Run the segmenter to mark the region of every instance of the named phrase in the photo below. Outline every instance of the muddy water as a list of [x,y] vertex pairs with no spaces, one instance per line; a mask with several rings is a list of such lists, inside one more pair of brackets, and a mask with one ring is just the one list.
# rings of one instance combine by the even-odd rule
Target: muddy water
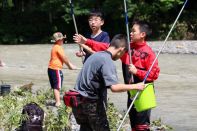
[[[157,106],[152,112],[152,120],[156,119],[161,118],[164,123],[172,126],[175,131],[196,131],[197,129],[197,67],[197,55],[179,54],[161,54],[159,57],[159,64],[161,68],[161,73],[159,79],[155,82],[157,102]],[[6,46],[0,45],[0,57],[6,64],[5,68],[0,67],[0,78],[4,83],[11,84],[12,88],[32,82],[34,83],[33,89],[44,89],[49,88],[49,85],[47,73],[47,66],[49,58],[50,50],[52,45],[14,45]],[[115,103],[116,107],[121,111],[126,110],[126,105],[127,93],[113,93],[109,92],[109,100]],[[73,87],[79,70],[71,71],[67,69],[63,69],[64,77],[64,87],[68,89]],[[78,50],[78,46],[69,45],[65,46],[65,51],[73,63],[75,63],[78,67],[82,67],[81,59],[74,56],[73,53]],[[119,76],[120,82],[123,82],[121,69],[121,65],[120,60],[114,63],[116,63]]]

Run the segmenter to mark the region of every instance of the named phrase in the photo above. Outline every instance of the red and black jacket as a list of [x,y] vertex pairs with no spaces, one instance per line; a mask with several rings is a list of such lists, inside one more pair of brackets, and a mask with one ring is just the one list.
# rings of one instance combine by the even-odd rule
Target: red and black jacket
[[[146,74],[151,66],[156,56],[155,55],[151,48],[148,46],[146,42],[143,43],[142,43],[134,44],[136,43],[131,43],[131,44],[132,64],[137,68],[137,72],[134,76],[134,83],[141,82],[145,78]],[[129,55],[127,51],[121,58],[123,71],[123,75],[125,82],[126,83],[128,84],[130,80],[129,79],[130,77],[128,71],[128,67],[130,63],[129,60]],[[100,44],[100,42],[98,42],[88,39],[85,44],[87,45],[95,51],[101,51],[106,50],[109,46],[109,44],[108,43],[104,43]],[[154,64],[152,69],[146,80],[146,82],[152,82],[157,79],[159,75],[160,69],[158,65],[158,60],[156,60],[155,64]]]

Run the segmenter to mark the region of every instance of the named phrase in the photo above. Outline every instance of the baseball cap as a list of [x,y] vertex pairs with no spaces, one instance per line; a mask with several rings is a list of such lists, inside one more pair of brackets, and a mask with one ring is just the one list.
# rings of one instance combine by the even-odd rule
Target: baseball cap
[[65,39],[66,37],[66,35],[62,36],[64,35],[60,32],[57,32],[53,34],[53,39],[55,42],[59,40]]

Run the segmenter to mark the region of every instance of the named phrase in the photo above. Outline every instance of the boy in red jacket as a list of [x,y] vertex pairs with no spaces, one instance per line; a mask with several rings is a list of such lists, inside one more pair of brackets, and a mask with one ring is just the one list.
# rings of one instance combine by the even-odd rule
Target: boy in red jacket
[[[151,48],[147,45],[146,40],[147,38],[152,32],[149,26],[146,22],[139,21],[135,21],[133,25],[130,35],[131,39],[131,48],[132,60],[132,64],[130,64],[129,60],[129,56],[128,52],[123,55],[121,59],[122,63],[123,75],[125,84],[142,82],[145,77],[145,76],[153,62],[156,56],[155,55]],[[131,123],[132,131],[149,131],[150,119],[150,114],[151,110],[147,110],[142,112],[137,112],[134,106],[129,113],[130,121]],[[104,44],[98,44],[100,43],[89,39],[87,39],[80,35],[76,35],[75,34],[74,39],[76,43],[83,43],[86,45],[80,44],[82,46],[89,46],[93,51],[97,51],[106,50],[108,47],[108,45],[103,43]],[[158,61],[156,61],[150,73],[145,82],[146,83],[150,83],[157,79],[159,75],[160,69],[158,65]],[[129,92],[128,95],[128,107],[129,107],[132,101],[132,97],[131,99]],[[134,81],[131,81],[131,75],[133,75]]]
[[[122,62],[122,66],[124,79],[125,83],[130,83],[131,74],[132,72],[134,80],[132,83],[142,82],[144,79],[146,75],[156,56],[155,55],[151,48],[147,45],[146,40],[148,37],[152,32],[152,31],[149,26],[146,22],[138,21],[133,24],[133,26],[130,35],[131,40],[131,44],[132,64],[129,67],[129,55],[127,54],[126,54],[121,58]],[[142,112],[137,112],[135,108],[133,106],[131,110],[129,113],[130,120],[132,129],[132,131],[148,131],[151,129],[149,128],[150,122],[150,115],[151,111],[150,109]],[[145,82],[146,83],[152,83],[157,79],[159,75],[160,69],[158,65],[158,61],[156,61],[150,73]],[[133,100],[130,97],[130,95],[128,92],[128,108]],[[129,69],[128,71],[128,65]]]

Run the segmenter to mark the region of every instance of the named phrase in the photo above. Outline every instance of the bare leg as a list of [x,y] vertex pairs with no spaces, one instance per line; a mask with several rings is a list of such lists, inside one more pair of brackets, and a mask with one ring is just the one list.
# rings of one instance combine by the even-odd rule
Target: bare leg
[[58,89],[54,89],[54,94],[56,103],[55,106],[57,106],[57,107],[61,105],[60,96],[60,91]]

